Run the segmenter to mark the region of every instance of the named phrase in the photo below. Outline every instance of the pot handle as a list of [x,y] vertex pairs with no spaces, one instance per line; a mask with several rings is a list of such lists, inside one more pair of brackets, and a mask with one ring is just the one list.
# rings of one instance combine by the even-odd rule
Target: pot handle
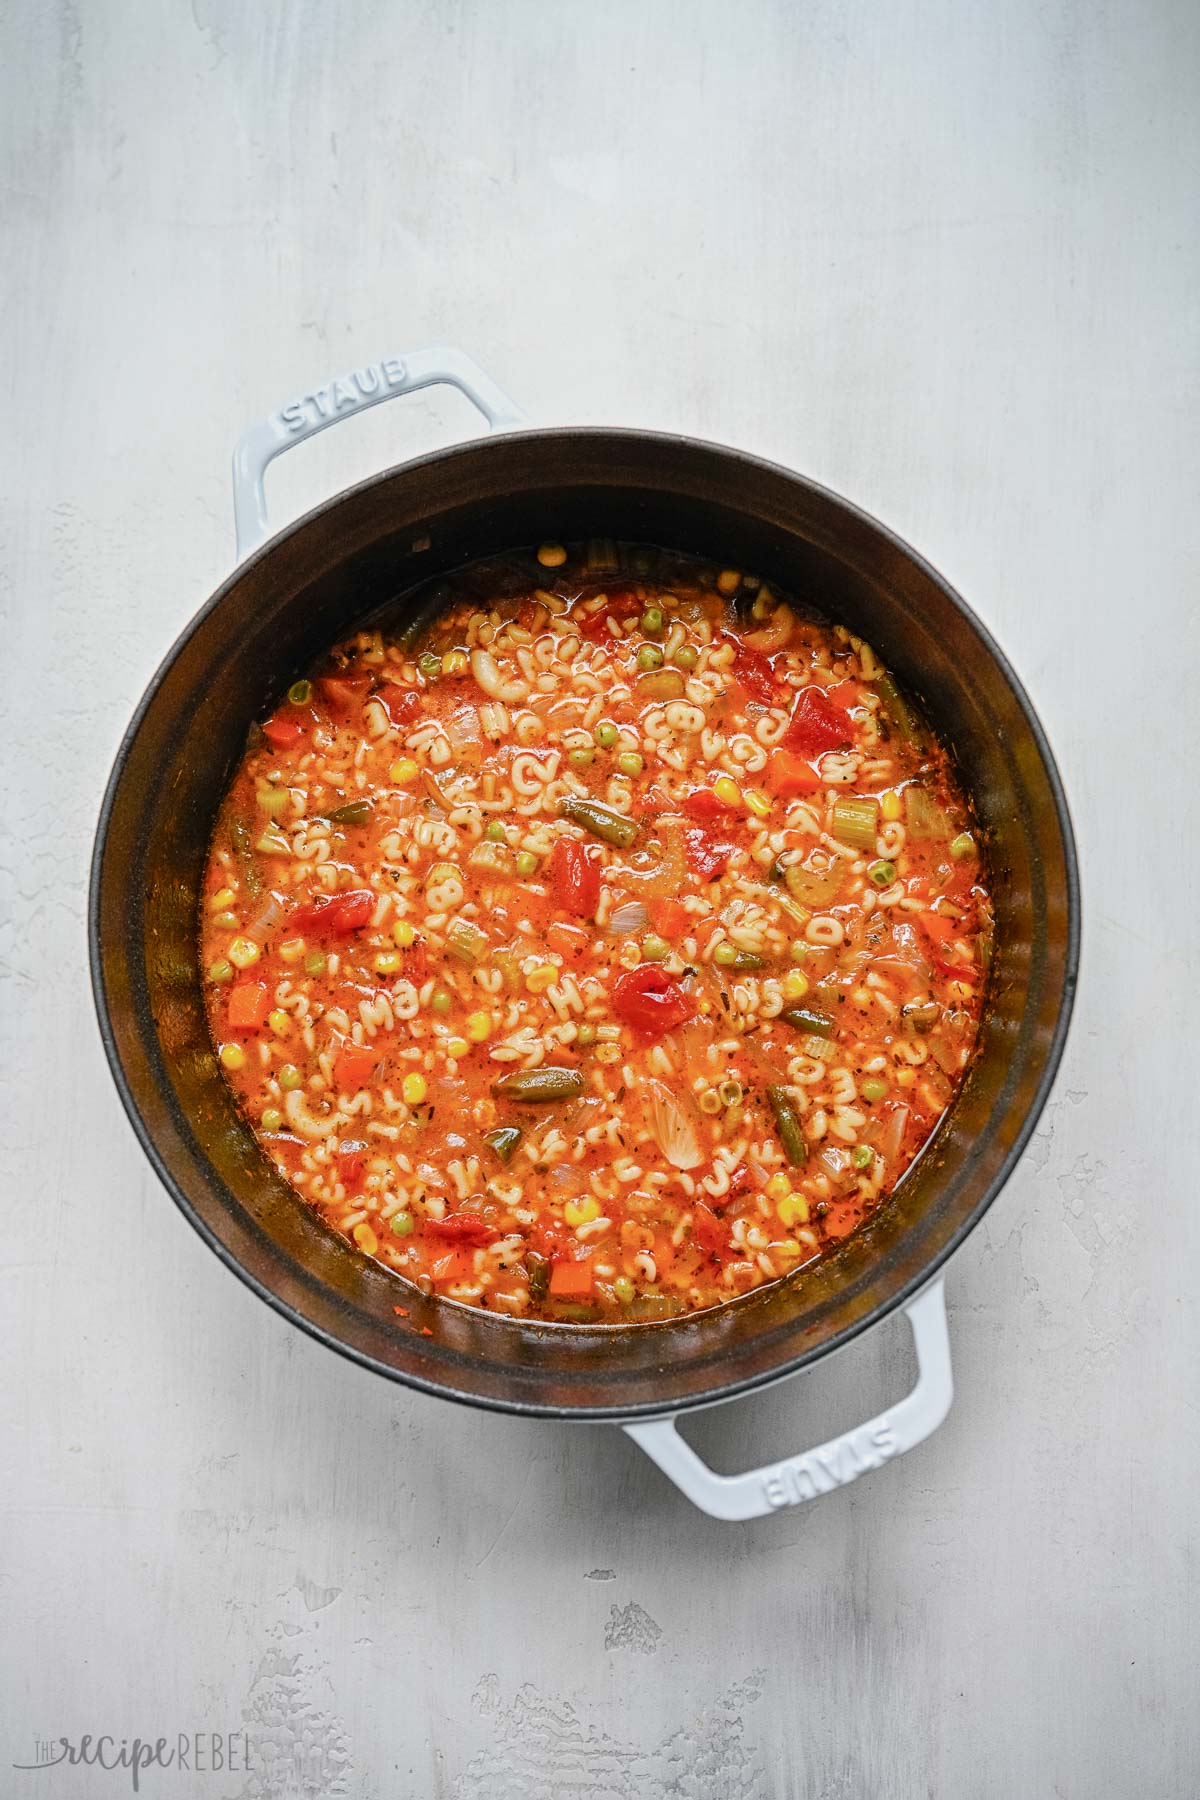
[[938,1278],[904,1308],[911,1328],[918,1362],[918,1379],[912,1391],[892,1409],[808,1452],[733,1477],[716,1474],[676,1432],[676,1415],[625,1424],[623,1428],[692,1502],[710,1516],[725,1520],[746,1520],[796,1505],[849,1483],[923,1441],[944,1421],[953,1399],[953,1384],[942,1278]]
[[525,416],[473,360],[457,349],[438,345],[372,362],[295,398],[246,431],[236,447],[233,460],[234,513],[239,562],[268,537],[268,523],[264,484],[265,469],[276,456],[337,422],[387,400],[433,385],[446,384],[456,387],[481,412],[491,429],[514,429],[529,423]]

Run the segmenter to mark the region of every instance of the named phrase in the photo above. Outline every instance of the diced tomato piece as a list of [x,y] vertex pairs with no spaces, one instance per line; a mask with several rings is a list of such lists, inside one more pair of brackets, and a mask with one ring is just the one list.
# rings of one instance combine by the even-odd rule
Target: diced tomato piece
[[822,786],[821,777],[808,761],[784,748],[776,748],[768,758],[765,784],[771,792],[782,797],[788,797],[817,790]]
[[779,696],[779,686],[768,658],[760,652],[739,639],[727,637],[726,641],[734,644],[735,654],[733,667],[735,678],[751,697],[765,705],[772,705]]
[[363,1142],[351,1140],[341,1142],[335,1160],[338,1179],[346,1189],[356,1188],[363,1176],[367,1151],[367,1145]]
[[702,788],[691,791],[682,801],[682,809],[688,816],[701,821],[712,821],[719,818],[727,817],[731,809],[728,804],[720,799],[712,789]]
[[375,1047],[356,1044],[351,1040],[344,1040],[338,1052],[334,1066],[334,1077],[339,1091],[348,1093],[360,1090],[369,1079],[379,1058],[379,1052]]
[[476,1214],[464,1212],[447,1215],[439,1220],[428,1218],[424,1221],[424,1230],[427,1237],[444,1239],[470,1245],[485,1245],[495,1241],[501,1234]]
[[849,742],[850,730],[844,710],[833,705],[821,688],[810,686],[801,690],[783,739],[784,746],[805,757],[821,755]]
[[619,975],[612,989],[613,1008],[617,1015],[647,1038],[656,1040],[695,1015],[696,1004],[675,979],[656,964],[642,964]]
[[473,1252],[468,1248],[459,1247],[435,1258],[430,1265],[430,1275],[435,1282],[444,1283],[470,1281],[476,1275]]
[[266,983],[240,982],[231,989],[228,1004],[228,1023],[231,1028],[237,1030],[257,1030],[263,1024],[270,1009],[270,994]]
[[595,637],[605,633],[612,636],[607,623],[610,617],[623,624],[641,612],[642,607],[635,591],[630,588],[607,591],[604,606],[586,615],[578,610],[572,615],[572,621],[583,637]]
[[559,1298],[582,1298],[592,1296],[594,1280],[592,1262],[588,1261],[556,1261],[552,1267],[549,1285],[549,1294]]
[[300,742],[304,734],[305,721],[289,713],[278,713],[263,723],[262,732],[273,749],[283,750],[292,748]]
[[594,918],[600,895],[600,864],[597,851],[573,838],[561,837],[556,841],[551,861],[551,876],[558,904],[573,916],[588,919]]
[[546,928],[546,942],[550,950],[567,957],[576,958],[585,953],[590,941],[588,934],[581,928],[568,925],[560,921],[555,921]]
[[384,707],[393,726],[398,728],[411,725],[421,713],[421,698],[415,690],[401,687],[394,683],[386,683],[376,696]]
[[948,917],[934,912],[926,911],[911,915],[929,943],[936,948],[945,948],[958,933],[959,928],[956,922]]
[[726,870],[729,860],[736,848],[735,844],[719,842],[712,838],[703,827],[695,826],[685,830],[684,836],[687,861],[692,870],[704,880],[713,880]]
[[368,675],[339,675],[319,676],[316,681],[317,690],[330,706],[342,711],[347,711],[364,700],[371,686],[372,677]]
[[686,934],[691,922],[691,916],[686,907],[674,899],[668,897],[648,900],[647,911],[656,932],[670,943],[675,943]]
[[822,691],[831,703],[843,711],[848,711],[861,703],[862,693],[860,685],[855,680],[848,679],[837,683]]
[[402,952],[402,977],[419,988],[427,978],[428,970],[428,955],[426,943],[423,939],[416,939],[414,943]]
[[827,1238],[836,1241],[849,1236],[861,1221],[861,1211],[857,1202],[835,1202],[831,1203],[828,1212],[821,1221],[821,1229]]
[[693,1237],[697,1245],[707,1257],[725,1250],[728,1240],[728,1233],[714,1212],[704,1203],[696,1202],[692,1210]]
[[371,890],[350,890],[339,894],[317,896],[309,903],[300,907],[291,917],[290,926],[300,932],[326,932],[339,936],[346,935],[360,928],[370,920],[376,906],[376,897]]

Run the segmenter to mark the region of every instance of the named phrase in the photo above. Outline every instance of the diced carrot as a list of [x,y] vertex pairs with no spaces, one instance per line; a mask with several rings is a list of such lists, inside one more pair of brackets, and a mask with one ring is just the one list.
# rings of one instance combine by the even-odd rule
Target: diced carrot
[[958,930],[957,923],[944,915],[926,911],[914,915],[917,924],[931,944],[936,947],[944,947],[954,938]]
[[656,932],[672,944],[685,935],[691,921],[691,915],[681,903],[669,897],[648,900],[647,910]]
[[328,703],[342,709],[348,709],[365,698],[371,684],[371,677],[367,675],[328,675],[317,678],[317,688]]
[[844,680],[824,689],[827,699],[846,712],[861,702],[862,694],[858,682],[851,680]]
[[807,760],[783,748],[776,748],[769,756],[764,784],[775,794],[785,796],[816,791],[822,786],[821,777]]
[[365,1046],[346,1040],[340,1048],[334,1066],[334,1077],[340,1092],[353,1092],[363,1087],[374,1069],[380,1053],[373,1047]]
[[591,1260],[579,1262],[569,1261],[558,1261],[553,1264],[549,1285],[549,1294],[561,1298],[578,1298],[591,1295],[593,1291],[593,1273]]
[[298,744],[303,735],[304,725],[298,717],[279,714],[264,722],[262,728],[264,736],[274,749],[288,749]]
[[580,928],[568,925],[560,921],[555,921],[546,928],[546,941],[549,949],[567,957],[575,958],[585,953],[589,942],[588,934]]
[[256,1030],[263,1024],[270,1009],[270,994],[266,983],[240,982],[231,989],[228,1006],[228,1022],[231,1028],[237,1030]]
[[476,1274],[473,1250],[466,1248],[456,1248],[436,1257],[430,1264],[430,1275],[435,1282],[458,1282],[472,1280]]

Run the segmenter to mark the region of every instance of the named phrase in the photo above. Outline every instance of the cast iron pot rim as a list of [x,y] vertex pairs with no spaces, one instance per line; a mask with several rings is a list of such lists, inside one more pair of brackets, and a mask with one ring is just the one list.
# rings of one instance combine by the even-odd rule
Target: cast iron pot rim
[[[90,974],[100,1036],[125,1113],[153,1169],[187,1221],[226,1267],[278,1314],[329,1349],[383,1377],[437,1398],[521,1416],[594,1422],[656,1417],[699,1409],[771,1386],[830,1356],[901,1309],[933,1280],[972,1232],[1013,1173],[1039,1121],[1060,1066],[1074,1006],[1080,953],[1081,893],[1075,836],[1062,779],[1043,727],[1024,686],[995,638],[960,594],[930,562],[889,527],[839,493],[786,466],[709,439],[628,427],[542,427],[474,439],[403,461],[347,487],[287,524],[244,557],[183,627],[152,676],[121,739],[100,807],[89,877],[88,940]],[[100,928],[101,878],[111,816],[128,758],[146,713],[186,643],[245,573],[285,541],[348,500],[405,473],[513,441],[582,439],[616,439],[734,459],[752,472],[781,478],[828,502],[881,536],[932,581],[973,628],[1006,679],[1038,748],[1053,799],[1064,852],[1067,922],[1062,994],[1041,1077],[1012,1145],[978,1203],[919,1274],[906,1281],[892,1296],[821,1344],[800,1352],[775,1368],[693,1394],[664,1406],[654,1404],[568,1406],[506,1399],[462,1391],[451,1384],[400,1371],[353,1346],[310,1319],[257,1278],[196,1212],[164,1161],[136,1103],[119,1054],[104,981]],[[678,1320],[643,1324],[638,1331],[670,1332]],[[570,1323],[544,1322],[546,1331],[574,1332]]]

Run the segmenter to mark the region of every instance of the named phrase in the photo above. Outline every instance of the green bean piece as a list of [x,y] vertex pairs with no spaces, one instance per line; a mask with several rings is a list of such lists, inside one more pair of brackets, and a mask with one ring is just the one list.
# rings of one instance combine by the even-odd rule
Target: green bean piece
[[786,1088],[781,1086],[770,1086],[767,1091],[767,1097],[770,1104],[781,1143],[789,1164],[794,1167],[803,1166],[807,1160],[807,1147],[802,1131],[798,1115]]
[[860,1083],[859,1090],[862,1098],[869,1103],[877,1103],[885,1098],[887,1091],[887,1084],[882,1080],[876,1077],[868,1077]]
[[924,734],[918,719],[900,692],[892,676],[885,673],[877,678],[875,686],[881,702],[884,716],[896,737],[917,747],[922,747]]
[[802,1006],[790,1006],[782,1010],[779,1016],[783,1021],[802,1032],[825,1038],[832,1037],[836,1023],[832,1017],[814,1009]]
[[548,1293],[551,1274],[551,1264],[548,1258],[531,1249],[526,1255],[525,1261],[530,1297],[535,1302],[543,1301]]
[[877,888],[886,889],[896,880],[896,869],[894,863],[884,860],[880,860],[871,865],[868,871],[869,878]]
[[417,665],[419,673],[428,681],[432,680],[441,674],[442,666],[442,658],[434,652],[425,652],[419,657]]
[[859,1170],[864,1170],[870,1167],[873,1160],[873,1152],[867,1145],[857,1145],[852,1154],[853,1166]]
[[951,856],[957,860],[963,860],[972,857],[977,853],[974,839],[969,832],[964,831],[958,834],[952,841],[950,847]]
[[638,824],[603,803],[576,796],[567,796],[560,803],[560,814],[585,828],[603,841],[621,848],[629,848],[638,836]]
[[261,891],[261,880],[254,857],[250,830],[246,822],[240,818],[235,818],[231,821],[230,832],[231,840],[235,851],[242,865],[242,877],[248,893],[252,896],[257,896]]
[[544,1103],[574,1098],[582,1092],[583,1080],[578,1070],[559,1066],[543,1066],[539,1068],[515,1071],[492,1083],[492,1091],[497,1097],[523,1103]]
[[329,823],[336,825],[360,826],[368,823],[372,815],[371,803],[365,800],[348,802],[326,814]]
[[499,1127],[484,1134],[484,1141],[494,1152],[501,1162],[507,1165],[510,1161],[523,1136],[521,1129],[516,1127]]

